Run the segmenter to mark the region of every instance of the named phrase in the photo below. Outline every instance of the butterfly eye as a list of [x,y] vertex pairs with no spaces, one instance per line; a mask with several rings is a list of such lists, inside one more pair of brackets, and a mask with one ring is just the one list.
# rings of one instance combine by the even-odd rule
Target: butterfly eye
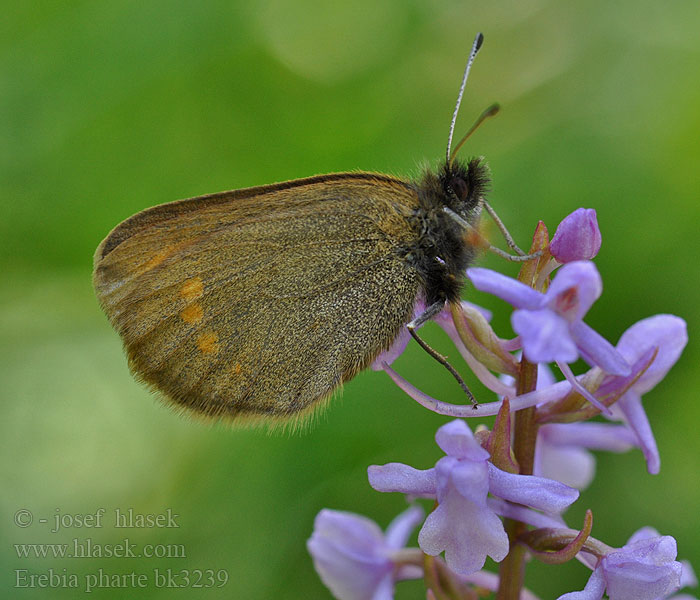
[[465,201],[469,193],[469,188],[465,180],[460,177],[453,177],[450,181],[450,188],[460,201]]

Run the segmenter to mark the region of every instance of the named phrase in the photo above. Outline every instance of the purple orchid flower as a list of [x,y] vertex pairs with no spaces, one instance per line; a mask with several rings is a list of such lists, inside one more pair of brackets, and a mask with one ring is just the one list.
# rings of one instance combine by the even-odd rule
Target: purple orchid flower
[[675,560],[677,553],[676,540],[669,536],[659,536],[657,532],[650,528],[643,528],[634,534],[622,548],[613,550],[600,560],[583,591],[564,594],[557,600],[600,600],[605,592],[611,600],[664,600],[681,587],[683,565]]
[[595,209],[589,209],[579,208],[561,221],[549,245],[549,251],[559,263],[567,263],[580,260],[589,260],[595,257],[600,249],[602,240]]
[[509,549],[508,539],[500,518],[487,504],[488,493],[506,500],[553,513],[560,513],[577,499],[579,492],[558,482],[539,477],[510,474],[497,468],[488,462],[490,454],[481,447],[464,421],[456,420],[441,427],[436,434],[436,442],[447,455],[439,460],[433,469],[419,470],[400,463],[392,463],[381,466],[370,466],[368,470],[370,485],[379,492],[395,492],[436,499],[439,505],[427,518],[419,534],[418,542],[422,550],[429,555],[437,555],[444,551],[447,564],[456,574],[468,575],[483,568],[487,555],[500,562],[505,557]]
[[532,362],[549,362],[570,363],[581,357],[590,364],[597,365],[609,374],[624,375],[630,373],[630,366],[621,354],[582,320],[589,308],[602,292],[602,281],[595,266],[589,261],[576,261],[562,266],[547,292],[543,294],[518,281],[491,270],[480,268],[468,269],[467,274],[477,289],[497,296],[516,307],[511,319],[513,328],[520,336],[525,356]]
[[383,533],[376,523],[365,517],[352,513],[324,509],[316,517],[312,536],[306,544],[313,559],[315,568],[323,582],[338,600],[392,600],[395,580],[422,578],[422,571],[419,567],[411,565],[398,566],[392,556],[405,545],[411,533],[424,516],[423,510],[416,505],[397,516]]

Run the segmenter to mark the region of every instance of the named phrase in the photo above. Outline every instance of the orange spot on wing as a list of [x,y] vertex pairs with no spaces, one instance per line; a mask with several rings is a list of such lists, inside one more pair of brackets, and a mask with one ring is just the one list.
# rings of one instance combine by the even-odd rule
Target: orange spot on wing
[[194,324],[199,322],[203,317],[203,310],[200,304],[194,303],[184,308],[180,313],[181,319],[186,323]]
[[218,339],[218,335],[214,332],[208,332],[200,335],[197,339],[197,343],[198,347],[202,353],[207,354],[213,353],[217,352],[219,348]]
[[185,282],[180,290],[180,294],[185,300],[190,301],[196,300],[203,295],[203,284],[200,277],[194,277]]
[[180,246],[169,246],[158,252],[139,268],[139,274],[142,274],[155,268],[158,266],[176,251]]
[[237,375],[241,373],[243,369],[240,363],[236,363],[232,368],[231,371],[232,369],[233,374]]
[[156,253],[147,261],[137,267],[135,272],[137,275],[141,275],[159,266],[167,259],[190,244],[191,242],[185,240],[172,245],[166,246],[161,250]]

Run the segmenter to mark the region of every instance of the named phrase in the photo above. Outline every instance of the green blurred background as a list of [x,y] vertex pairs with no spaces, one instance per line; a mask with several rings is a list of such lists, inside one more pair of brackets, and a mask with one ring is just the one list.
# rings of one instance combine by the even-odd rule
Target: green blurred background
[[[119,340],[98,307],[90,283],[93,249],[117,222],[148,206],[184,197],[341,170],[363,169],[411,176],[443,155],[448,125],[465,60],[475,32],[484,31],[486,42],[473,70],[457,128],[458,136],[487,104],[499,100],[504,110],[469,142],[464,154],[484,154],[493,169],[492,203],[524,246],[539,218],[554,229],[561,218],[579,206],[596,207],[604,241],[597,261],[606,289],[586,320],[614,342],[636,320],[663,311],[686,318],[692,342],[666,381],[644,399],[663,456],[661,475],[647,476],[640,452],[600,456],[596,481],[568,515],[573,527],[589,507],[595,512],[594,536],[620,546],[637,527],[649,524],[678,539],[680,556],[700,563],[698,392],[698,221],[700,209],[700,7],[697,2],[437,2],[360,0],[324,4],[308,0],[251,2],[79,1],[9,2],[0,21],[0,264],[0,353],[2,518],[0,524],[3,598],[75,598],[84,592],[64,589],[14,589],[16,568],[36,573],[152,573],[153,569],[225,569],[230,577],[225,587],[174,592],[192,598],[326,598],[304,547],[315,515],[323,506],[368,514],[383,527],[406,503],[399,495],[381,495],[368,488],[366,466],[397,460],[427,469],[440,455],[432,436],[444,419],[419,408],[378,372],[359,375],[314,427],[297,436],[208,426],[176,416],[130,378]],[[187,558],[20,559],[13,544],[70,542],[75,537],[102,543],[183,544]],[[397,369],[443,400],[463,401],[451,378],[413,346],[397,363]],[[589,574],[579,563],[557,567],[532,563],[526,583],[544,599],[583,586]],[[114,529],[114,508],[144,513],[178,513],[178,529]],[[93,513],[101,507],[107,510],[103,528],[49,531],[57,510],[68,515]],[[152,580],[145,589],[105,589],[92,592],[94,598],[172,598],[173,590],[155,588]],[[495,299],[471,293],[472,298],[495,311],[494,325],[503,336],[510,335],[507,306]],[[17,510],[30,509],[36,521],[28,528],[13,525]],[[400,584],[398,597],[424,598],[419,584]],[[449,353],[449,345],[436,331],[426,331],[427,340]],[[515,274],[515,268],[486,257],[480,263]],[[480,398],[490,397],[466,374]]]

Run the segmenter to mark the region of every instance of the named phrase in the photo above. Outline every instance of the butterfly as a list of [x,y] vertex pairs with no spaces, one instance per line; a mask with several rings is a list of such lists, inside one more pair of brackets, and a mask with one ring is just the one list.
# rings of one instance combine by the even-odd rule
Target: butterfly
[[[479,33],[472,48],[452,120],[445,164],[413,181],[371,172],[336,173],[196,197],[148,208],[117,225],[95,250],[93,281],[99,303],[123,341],[131,370],[137,378],[164,394],[174,405],[192,414],[239,423],[297,423],[315,413],[337,389],[388,349],[407,323],[413,322],[411,330],[459,298],[465,270],[477,253],[468,232],[478,221],[489,180],[487,165],[479,158],[464,163],[455,158],[456,151],[481,121],[497,111],[497,106],[486,111],[454,150],[450,151],[454,125],[469,69],[484,39]],[[419,301],[428,306],[423,314],[412,321],[414,308]]]

